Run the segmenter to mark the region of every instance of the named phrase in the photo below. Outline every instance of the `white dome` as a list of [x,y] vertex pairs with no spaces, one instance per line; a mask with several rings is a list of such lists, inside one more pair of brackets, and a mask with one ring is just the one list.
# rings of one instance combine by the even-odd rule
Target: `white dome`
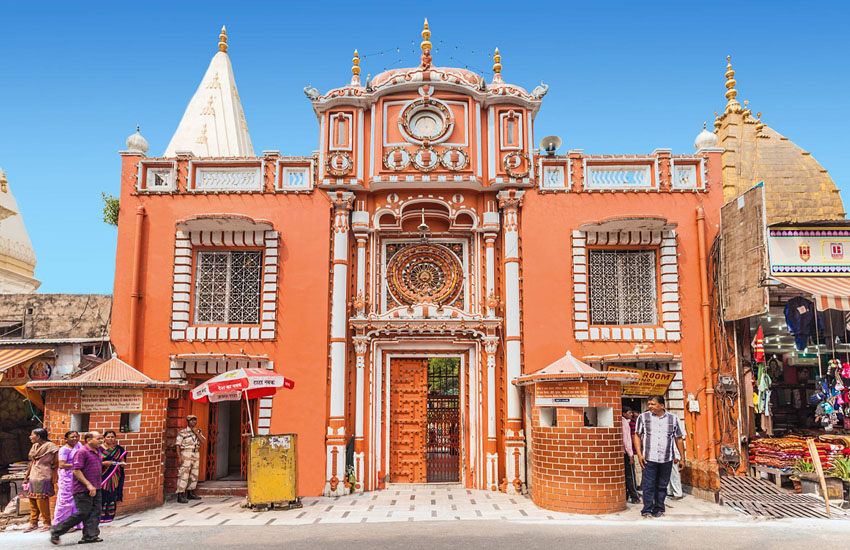
[[712,148],[717,146],[718,140],[717,135],[711,132],[707,131],[704,123],[703,129],[698,135],[695,140],[694,145],[696,150],[700,150],[706,148]]
[[143,136],[141,136],[139,132],[140,128],[137,125],[137,132],[129,136],[126,141],[127,150],[131,152],[140,152],[143,154],[147,152],[149,148],[149,144],[148,143]]

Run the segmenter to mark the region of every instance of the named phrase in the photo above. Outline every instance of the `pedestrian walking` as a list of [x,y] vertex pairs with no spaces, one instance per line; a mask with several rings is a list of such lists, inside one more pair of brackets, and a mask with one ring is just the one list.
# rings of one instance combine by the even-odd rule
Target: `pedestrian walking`
[[[82,448],[79,433],[75,431],[67,431],[64,436],[64,443],[58,452],[58,477],[55,507],[53,517],[53,525],[57,525],[76,512],[73,497],[72,487],[73,481],[73,459],[77,452]],[[73,529],[82,529],[82,523],[78,523]]]
[[29,464],[24,479],[26,495],[30,504],[30,523],[24,532],[30,532],[38,529],[39,516],[41,518],[43,531],[49,530],[51,524],[50,499],[54,494],[53,475],[58,466],[58,455],[59,447],[48,440],[48,432],[42,428],[38,428],[31,431],[30,438],[32,446],[29,452]]
[[631,419],[634,413],[630,407],[623,407],[622,416],[622,434],[624,450],[624,457],[625,475],[627,498],[630,503],[636,503],[640,502],[639,496],[635,482],[633,439],[630,424]]
[[186,503],[190,500],[196,500],[201,499],[193,492],[196,488],[199,474],[200,454],[200,443],[206,439],[197,427],[197,416],[193,415],[186,416],[187,427],[178,432],[175,444],[180,461],[178,473],[177,496],[179,503]]
[[92,431],[84,434],[84,447],[77,452],[74,459],[72,490],[76,512],[51,529],[50,542],[55,545],[60,544],[60,537],[81,521],[83,522],[83,535],[80,544],[88,543],[101,542],[99,523],[101,510],[102,494],[101,486],[103,465],[99,449],[104,441],[100,432]]
[[665,500],[673,466],[682,467],[681,459],[675,457],[674,447],[678,448],[680,458],[684,453],[682,440],[685,435],[678,418],[666,411],[664,397],[660,395],[649,397],[648,404],[649,410],[639,415],[636,422],[636,429],[634,437],[634,448],[643,471],[642,489],[643,493],[643,507],[641,513],[642,517],[662,517],[666,511]]
[[102,486],[102,509],[100,523],[106,523],[111,522],[115,516],[117,508],[117,503],[122,501],[125,475],[124,468],[127,452],[118,442],[116,432],[108,429],[104,434],[104,443],[100,450],[104,468]]
[[[680,468],[672,468],[670,480],[668,487],[668,494],[672,500],[680,500],[684,498],[683,487],[682,489]],[[679,453],[678,447],[674,447],[674,458],[682,461],[683,457]],[[681,427],[682,433],[686,433],[683,424]],[[677,417],[678,422],[681,424],[682,420]]]

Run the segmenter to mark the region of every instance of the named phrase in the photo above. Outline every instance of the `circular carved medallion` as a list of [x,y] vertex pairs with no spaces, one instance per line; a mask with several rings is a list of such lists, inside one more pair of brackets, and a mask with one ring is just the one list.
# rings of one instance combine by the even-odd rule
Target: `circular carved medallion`
[[429,172],[434,170],[440,165],[440,157],[434,150],[429,147],[428,148],[422,147],[417,151],[413,157],[413,164],[419,171]]
[[387,265],[388,288],[398,303],[409,305],[427,300],[435,304],[453,304],[460,296],[463,285],[463,270],[460,260],[446,247],[438,244],[425,243],[410,245],[401,249],[392,256]]
[[445,149],[440,156],[440,161],[443,166],[449,170],[454,171],[464,170],[469,164],[469,158],[465,150],[456,146],[450,146]]
[[503,166],[506,172],[510,177],[517,178],[523,178],[529,175],[530,169],[530,161],[528,155],[522,152],[510,152],[504,156],[503,162]]
[[383,159],[384,164],[387,168],[395,171],[399,171],[403,170],[409,166],[411,159],[409,152],[402,146],[396,146],[386,152]]
[[335,176],[342,176],[347,174],[351,171],[353,164],[351,156],[347,153],[343,152],[332,152],[327,158],[325,164],[327,172]]

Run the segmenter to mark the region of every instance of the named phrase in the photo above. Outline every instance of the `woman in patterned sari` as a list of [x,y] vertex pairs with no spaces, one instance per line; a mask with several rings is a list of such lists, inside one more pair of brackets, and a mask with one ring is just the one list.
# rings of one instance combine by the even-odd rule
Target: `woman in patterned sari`
[[[58,477],[56,499],[52,525],[56,525],[71,515],[76,512],[72,489],[74,456],[82,446],[78,432],[69,430],[65,435],[64,445],[58,451]],[[82,522],[75,527],[75,529],[82,529]]]
[[100,450],[103,461],[104,471],[102,485],[102,502],[101,523],[111,522],[115,516],[118,502],[123,501],[124,476],[124,459],[127,453],[123,447],[117,443],[116,431],[107,429],[104,433],[104,443]]

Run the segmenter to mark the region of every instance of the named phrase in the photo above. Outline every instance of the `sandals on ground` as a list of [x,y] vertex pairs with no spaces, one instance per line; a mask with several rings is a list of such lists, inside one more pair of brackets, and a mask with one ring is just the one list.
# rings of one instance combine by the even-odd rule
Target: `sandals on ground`
[[97,538],[86,539],[86,538],[81,539],[78,543],[79,544],[96,543],[103,542],[103,539],[99,537],[95,537]]

